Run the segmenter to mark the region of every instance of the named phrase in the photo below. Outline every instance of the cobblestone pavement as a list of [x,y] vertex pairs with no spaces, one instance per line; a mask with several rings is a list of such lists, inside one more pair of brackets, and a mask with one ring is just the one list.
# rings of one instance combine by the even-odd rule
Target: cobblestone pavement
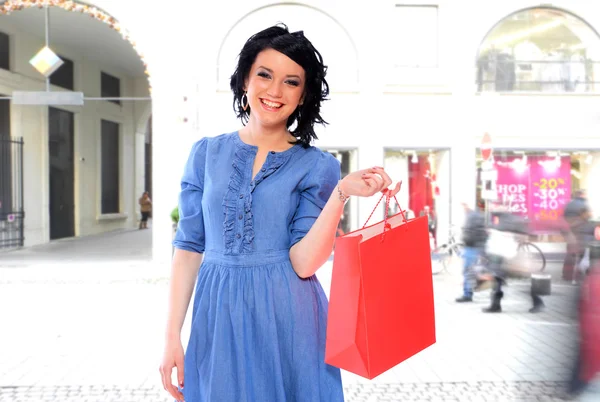
[[[147,402],[169,400],[160,385],[157,367],[162,353],[162,337],[166,305],[168,267],[156,267],[148,259],[131,257],[148,255],[145,250],[132,252],[118,247],[147,248],[148,231],[112,234],[104,243],[99,236],[97,245],[88,240],[59,243],[55,252],[49,247],[0,255],[0,402],[59,401]],[[563,389],[574,358],[576,331],[573,306],[576,287],[557,280],[553,282],[552,295],[544,298],[548,307],[543,313],[529,314],[528,281],[512,281],[507,288],[502,314],[483,314],[480,309],[490,301],[488,292],[478,292],[473,303],[457,304],[453,300],[459,294],[461,278],[456,271],[434,277],[436,314],[437,343],[371,381],[343,371],[346,400],[350,402],[369,401],[539,401],[564,400]],[[327,293],[332,264],[326,264],[318,275]],[[184,326],[184,345],[189,327],[189,319]]]
[[[367,384],[356,384],[345,388],[345,399],[352,402],[425,401],[558,401],[568,400],[561,397],[565,384],[552,382],[475,382],[473,383],[443,383]],[[0,402],[16,401],[23,402],[51,401],[76,402],[165,402],[172,400],[164,396],[164,391],[156,387],[150,388],[139,388],[100,386],[88,386],[34,387],[0,387]]]

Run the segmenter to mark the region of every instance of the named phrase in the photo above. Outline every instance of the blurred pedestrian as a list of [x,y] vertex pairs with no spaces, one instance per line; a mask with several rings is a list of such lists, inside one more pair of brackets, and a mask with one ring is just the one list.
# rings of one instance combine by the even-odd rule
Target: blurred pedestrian
[[581,189],[574,192],[571,200],[564,209],[563,216],[566,226],[562,231],[567,243],[567,249],[563,266],[563,279],[570,280],[574,283],[577,283],[580,269],[579,265],[584,257],[586,240],[586,234],[591,216],[591,212],[586,198],[586,194],[585,190]]
[[464,245],[462,256],[463,260],[463,295],[455,300],[459,303],[470,302],[473,300],[475,277],[474,268],[484,249],[488,237],[485,222],[485,218],[483,214],[479,209],[475,210],[471,209],[466,203],[461,203],[465,213],[465,223],[462,229],[462,241]]
[[[528,262],[518,260],[518,248],[520,237],[526,237],[528,233],[527,225],[524,219],[505,210],[494,211],[489,228],[489,236],[485,251],[487,259],[487,269],[492,272],[494,279],[494,283],[491,295],[491,303],[489,307],[483,309],[483,312],[490,313],[497,313],[502,311],[501,305],[501,301],[504,295],[502,288],[511,272],[531,274],[527,272],[523,272],[520,265]],[[532,287],[530,294],[532,299],[532,306],[528,312],[535,313],[540,312],[545,306],[544,302]]]
[[145,191],[138,201],[140,206],[141,214],[141,219],[139,225],[139,229],[147,229],[147,223],[152,211],[152,202],[149,195],[149,191]]

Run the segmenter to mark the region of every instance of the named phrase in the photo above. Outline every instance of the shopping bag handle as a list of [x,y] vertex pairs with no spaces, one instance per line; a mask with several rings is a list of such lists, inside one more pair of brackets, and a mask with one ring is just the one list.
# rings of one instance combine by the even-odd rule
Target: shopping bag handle
[[[366,227],[369,221],[377,209],[377,208],[385,196],[386,200],[386,204],[384,223],[381,241],[384,241],[385,232],[391,229],[391,225],[388,222],[388,217],[389,205],[392,197],[390,196],[391,190],[384,192],[371,213],[363,226],[363,230]],[[405,212],[400,205],[395,195],[393,197],[405,222],[407,221],[406,217],[404,213]],[[402,181],[400,181],[399,185],[402,186]]]

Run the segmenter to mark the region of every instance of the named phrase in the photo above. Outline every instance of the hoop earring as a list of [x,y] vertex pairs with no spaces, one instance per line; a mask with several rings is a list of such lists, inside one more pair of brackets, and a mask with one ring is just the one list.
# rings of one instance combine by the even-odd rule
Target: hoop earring
[[244,92],[244,93],[242,96],[240,101],[242,109],[245,111],[247,110],[248,106],[248,101],[247,92]]

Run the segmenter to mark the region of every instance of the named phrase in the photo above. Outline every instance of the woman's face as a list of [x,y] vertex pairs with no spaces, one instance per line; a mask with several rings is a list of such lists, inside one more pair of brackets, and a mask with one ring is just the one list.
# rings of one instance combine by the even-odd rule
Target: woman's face
[[251,118],[256,119],[264,125],[269,126],[285,125],[289,116],[296,110],[303,97],[305,85],[305,72],[303,68],[285,55],[273,49],[266,49],[258,54],[252,66],[245,84],[249,105],[251,109]]

